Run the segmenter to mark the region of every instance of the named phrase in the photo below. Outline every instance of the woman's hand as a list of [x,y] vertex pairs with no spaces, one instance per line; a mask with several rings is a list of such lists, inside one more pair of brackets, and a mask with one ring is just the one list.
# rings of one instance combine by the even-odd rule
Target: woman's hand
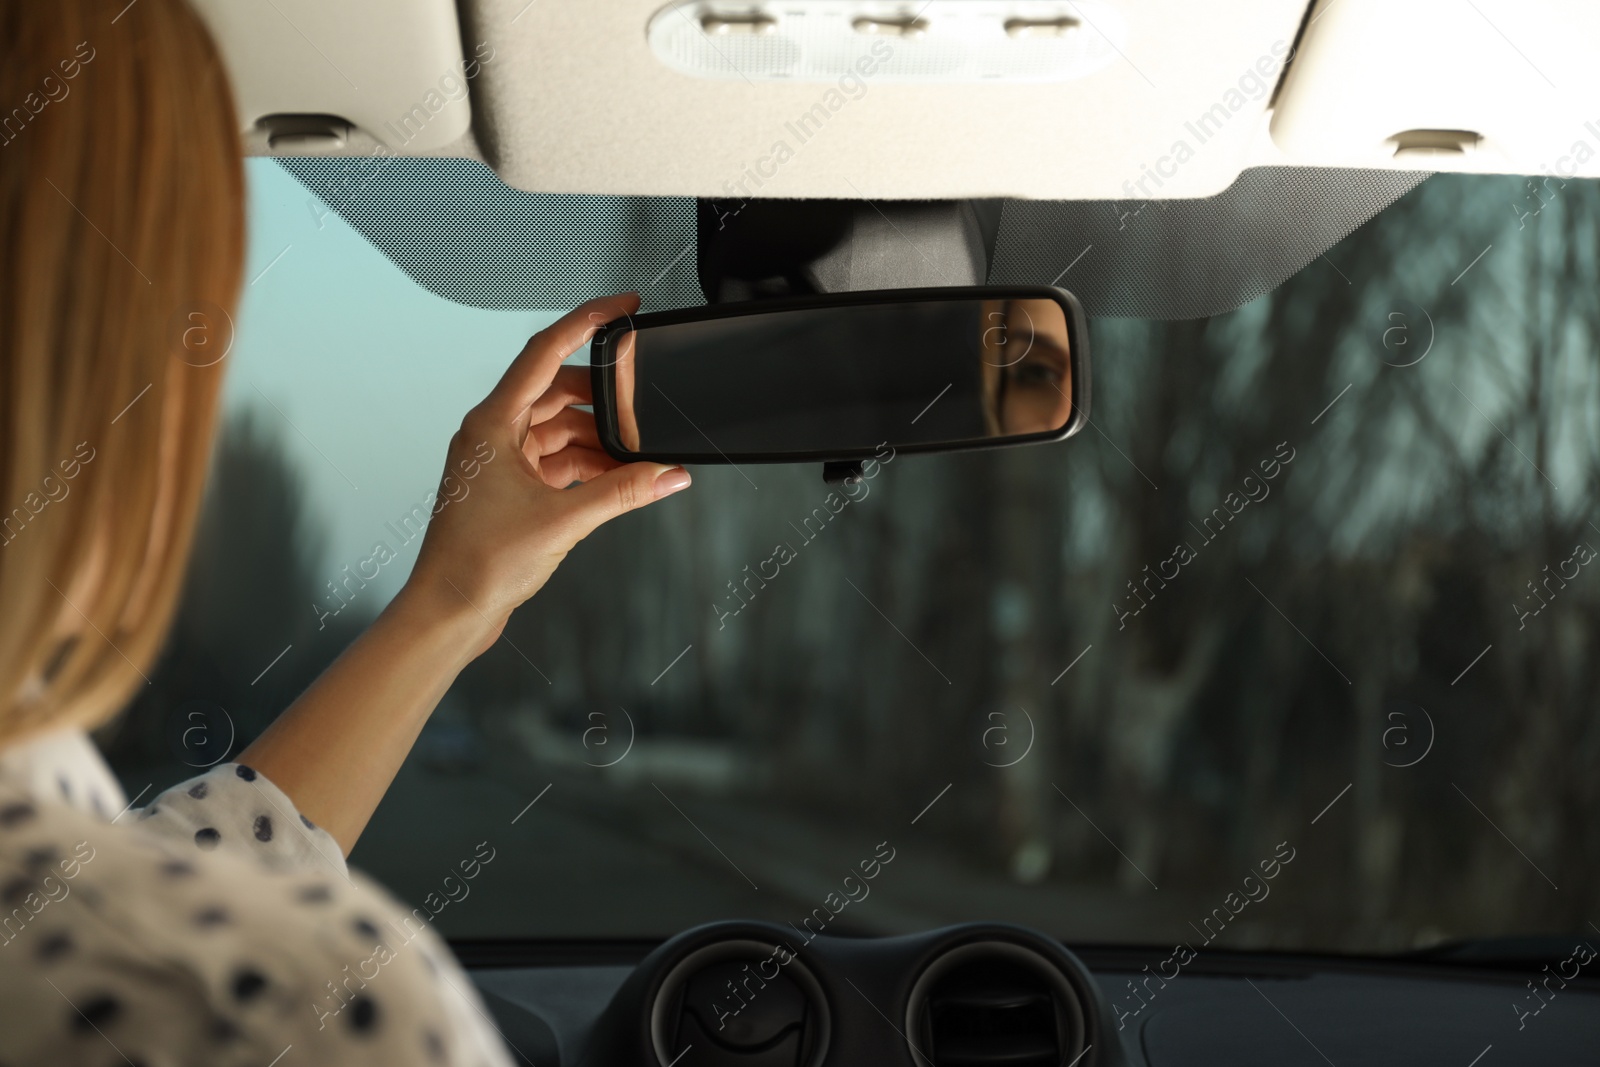
[[620,464],[601,449],[593,416],[573,406],[592,403],[589,368],[561,366],[566,357],[586,344],[599,326],[638,309],[637,295],[627,294],[590,301],[532,337],[489,396],[467,414],[450,444],[434,514],[403,596],[421,597],[442,610],[469,610],[481,619],[484,629],[479,654],[495,641],[511,612],[539,590],[571,549],[603,522],[689,486],[691,477],[683,468],[651,463]]
[[630,294],[588,302],[532,338],[487,398],[467,414],[451,442],[439,495],[416,565],[405,586],[368,629],[239,757],[287,793],[305,816],[330,832],[348,854],[414,743],[424,723],[465,664],[493,643],[511,611],[535,593],[575,544],[603,522],[689,485],[684,469],[649,463],[618,464],[600,449],[593,417],[572,406],[590,403],[589,369],[560,366],[600,325],[637,309],[637,297]]

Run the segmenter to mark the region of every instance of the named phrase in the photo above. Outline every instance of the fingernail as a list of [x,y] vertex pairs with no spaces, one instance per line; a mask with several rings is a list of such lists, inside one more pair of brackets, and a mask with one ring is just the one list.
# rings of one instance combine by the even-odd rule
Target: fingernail
[[688,471],[681,467],[673,467],[662,472],[654,482],[654,497],[659,499],[688,487],[692,480]]

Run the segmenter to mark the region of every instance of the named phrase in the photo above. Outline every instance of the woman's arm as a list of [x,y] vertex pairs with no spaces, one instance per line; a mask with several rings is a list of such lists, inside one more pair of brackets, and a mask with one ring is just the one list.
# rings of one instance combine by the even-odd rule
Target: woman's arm
[[541,588],[567,553],[601,523],[688,486],[690,476],[681,468],[649,463],[618,464],[601,450],[592,416],[572,406],[591,403],[588,368],[562,368],[562,361],[588,341],[597,326],[637,309],[637,297],[630,294],[588,302],[532,338],[488,397],[468,414],[450,444],[439,497],[415,566],[404,587],[373,623],[239,758],[281,788],[305,815],[331,833],[348,855],[415,741],[423,725],[462,668],[496,641],[510,613]]
[[425,722],[460,671],[484,645],[489,625],[455,605],[441,603],[408,586],[385,608],[376,620],[237,760],[264,774],[294,802],[299,811],[333,835],[347,857],[411,748]]

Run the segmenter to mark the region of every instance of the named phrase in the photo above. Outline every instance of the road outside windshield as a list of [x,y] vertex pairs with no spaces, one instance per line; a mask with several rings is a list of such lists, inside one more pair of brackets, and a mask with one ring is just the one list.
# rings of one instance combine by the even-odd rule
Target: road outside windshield
[[[1095,387],[1092,425],[1067,443],[951,456],[893,456],[849,492],[823,484],[819,467],[696,468],[692,490],[608,524],[583,544],[451,690],[351,857],[454,938],[659,938],[704,921],[748,916],[833,932],[899,932],[968,920],[1015,920],[1079,941],[1389,953],[1466,937],[1583,930],[1600,919],[1600,507],[1600,190],[1591,182],[1438,175],[1267,296],[1228,315],[1196,322],[1091,321]],[[103,738],[129,795],[175,782],[241,749],[361,630],[410,570],[451,431],[531,333],[556,314],[466,309],[425,292],[271,161],[251,160],[251,254],[206,514],[179,622],[152,684]]]

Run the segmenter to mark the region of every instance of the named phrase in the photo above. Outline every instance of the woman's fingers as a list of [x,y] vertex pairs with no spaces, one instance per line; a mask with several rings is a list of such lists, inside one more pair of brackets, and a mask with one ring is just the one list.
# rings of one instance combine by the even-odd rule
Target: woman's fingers
[[564,408],[552,417],[542,422],[530,426],[523,448],[524,452],[531,459],[551,455],[571,445],[576,445],[595,450],[601,450],[596,424],[591,414],[574,408]]
[[688,487],[691,482],[690,474],[682,467],[644,462],[636,462],[618,466],[614,469],[565,490],[562,495],[569,501],[570,513],[580,530],[579,538],[585,537],[604,522]]
[[627,293],[586,302],[531,338],[480,407],[486,414],[509,423],[533,405],[553,382],[563,360],[585,344],[600,325],[638,310],[637,294]]
[[638,299],[631,294],[587,303],[532,340],[488,397],[469,412],[450,444],[445,470],[470,490],[457,493],[431,520],[407,585],[432,602],[454,605],[463,598],[490,633],[541,587],[575,544],[606,520],[689,486],[689,475],[680,468],[651,463],[621,464],[601,449],[593,415],[573,405],[590,403],[589,368],[560,366],[562,359],[580,346],[600,324],[633,312]]
[[529,409],[529,422],[535,424],[545,421],[569,406],[592,404],[592,378],[590,368],[578,366],[563,366],[558,371],[550,386]]
[[578,482],[587,482],[623,465],[604,452],[574,444],[541,458],[539,465],[542,479],[553,488],[564,489]]

